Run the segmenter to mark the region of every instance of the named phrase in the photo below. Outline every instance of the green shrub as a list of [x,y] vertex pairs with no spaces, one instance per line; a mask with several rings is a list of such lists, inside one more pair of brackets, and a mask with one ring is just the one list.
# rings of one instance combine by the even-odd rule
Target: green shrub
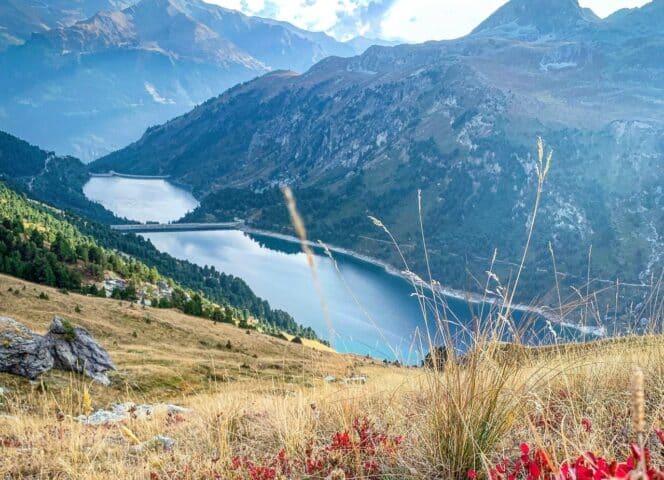
[[69,342],[73,342],[76,338],[76,336],[75,329],[72,323],[65,319],[62,320],[62,325],[64,329],[64,338]]

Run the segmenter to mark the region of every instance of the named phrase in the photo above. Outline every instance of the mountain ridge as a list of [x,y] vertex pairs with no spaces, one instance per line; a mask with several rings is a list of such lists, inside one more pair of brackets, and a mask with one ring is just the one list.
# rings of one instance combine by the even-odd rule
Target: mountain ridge
[[[583,277],[589,245],[602,261],[595,265],[597,275],[605,280],[620,276],[637,285],[658,268],[664,255],[664,242],[660,241],[658,173],[652,167],[663,155],[659,138],[664,129],[661,102],[664,92],[657,80],[663,72],[653,53],[663,39],[653,18],[654,31],[645,42],[597,21],[597,26],[575,35],[524,37],[472,34],[462,39],[392,47],[372,47],[358,57],[324,59],[305,73],[268,75],[235,87],[182,116],[146,132],[138,141],[91,164],[92,170],[168,174],[193,188],[202,205],[187,221],[244,218],[265,229],[289,231],[289,220],[280,210],[280,186],[289,185],[294,191],[313,237],[399,264],[394,251],[374,239],[379,236],[365,215],[380,218],[400,240],[415,243],[419,236],[414,207],[417,190],[421,190],[433,274],[447,285],[468,290],[477,288],[470,279],[481,278],[495,247],[502,265],[517,264],[526,233],[513,225],[526,225],[533,188],[533,145],[540,135],[557,151],[543,210],[544,219],[534,242],[537,253],[529,264],[523,303],[551,295],[549,240],[570,284]],[[411,267],[423,274],[422,252],[417,248],[407,254]],[[628,240],[633,233],[652,240],[636,244]],[[638,227],[625,211],[640,211]],[[578,4],[567,2],[581,15]],[[509,278],[507,266],[501,273]]]
[[316,62],[330,55],[352,56],[362,45],[339,42],[322,32],[308,32],[287,23],[251,17],[198,0],[142,0],[122,10],[106,10],[72,24],[54,25],[45,31],[32,34],[23,44],[14,46],[0,53],[0,69],[10,73],[0,78],[0,128],[60,154],[69,154],[88,161],[136,140],[145,129],[181,114],[232,86],[272,70],[285,69],[304,71]]
[[472,31],[471,35],[485,34],[490,35],[510,36],[523,39],[534,40],[546,35],[554,37],[563,38],[586,32],[587,30],[600,23],[600,19],[589,9],[585,9],[580,6],[577,0],[512,0],[501,7]]
[[52,0],[47,3],[34,0],[0,0],[0,51],[10,46],[20,44],[29,39],[34,32],[42,32],[55,27],[69,25],[89,17],[101,10],[124,8],[130,5],[133,1],[117,0]]

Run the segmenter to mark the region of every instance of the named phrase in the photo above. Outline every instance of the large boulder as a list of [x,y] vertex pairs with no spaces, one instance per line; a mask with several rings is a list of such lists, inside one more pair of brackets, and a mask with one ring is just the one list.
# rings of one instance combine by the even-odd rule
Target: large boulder
[[34,379],[54,367],[54,360],[45,338],[34,333],[20,323],[10,318],[0,316],[0,372],[5,372]]
[[48,332],[45,338],[49,346],[54,362],[54,368],[82,373],[107,386],[110,382],[106,375],[107,371],[116,369],[106,350],[101,347],[88,331],[81,327],[74,327],[65,320],[56,316],[52,321]]
[[105,385],[111,383],[105,372],[116,369],[108,354],[85,329],[71,325],[68,321],[56,316],[53,320],[46,335],[40,336],[15,320],[5,317],[0,317],[0,372],[6,372],[34,379],[52,368],[85,374],[96,381]]

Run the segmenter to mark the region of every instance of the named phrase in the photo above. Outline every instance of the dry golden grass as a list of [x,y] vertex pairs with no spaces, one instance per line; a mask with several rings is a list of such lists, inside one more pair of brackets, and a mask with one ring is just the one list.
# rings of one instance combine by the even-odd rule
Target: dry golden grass
[[[322,351],[257,334],[168,311],[131,307],[116,301],[69,295],[7,277],[0,276],[0,314],[10,316],[41,332],[55,313],[89,329],[108,349],[118,366],[111,388],[100,387],[79,376],[60,372],[48,373],[36,386],[16,377],[0,374],[0,385],[12,389],[0,405],[0,468],[3,478],[58,478],[109,479],[183,478],[235,478],[228,473],[233,456],[244,455],[260,460],[284,449],[289,458],[301,458],[311,441],[323,443],[338,431],[350,430],[354,417],[369,417],[380,429],[405,438],[395,460],[384,466],[382,478],[464,478],[469,467],[481,470],[503,455],[513,455],[522,441],[545,448],[556,463],[588,450],[610,457],[623,455],[631,437],[630,384],[634,367],[644,371],[647,432],[660,422],[664,409],[664,339],[655,336],[608,341],[571,347],[532,349],[489,344],[462,367],[450,362],[442,373],[408,368],[388,368],[365,359]],[[174,402],[192,409],[176,422],[162,413],[149,420],[131,420],[122,426],[86,427],[73,419],[78,415],[125,400],[139,403]],[[158,434],[173,438],[175,445],[170,452],[156,447],[137,452],[134,445]],[[328,373],[341,377],[357,372],[368,376],[367,385],[326,384],[322,377]],[[582,419],[592,422],[592,432],[586,432]],[[47,290],[50,300],[38,299],[39,292]],[[230,339],[232,351],[224,346]]]
[[[494,464],[504,458],[518,458],[522,441],[543,450],[553,469],[587,451],[609,459],[626,457],[631,442],[655,447],[652,431],[664,422],[664,336],[631,337],[577,345],[531,348],[491,341],[496,332],[475,332],[475,346],[462,363],[450,355],[442,369],[395,368],[352,355],[340,355],[313,344],[300,345],[169,311],[142,308],[115,301],[67,295],[0,275],[0,314],[15,318],[37,331],[44,331],[55,313],[87,328],[108,349],[119,369],[110,388],[100,387],[79,376],[55,371],[44,376],[38,384],[0,374],[0,384],[12,390],[0,402],[0,478],[151,479],[270,479],[276,476],[243,476],[231,466],[237,456],[266,464],[282,451],[287,458],[304,462],[308,449],[328,445],[335,432],[352,431],[354,418],[369,418],[380,432],[404,436],[401,446],[373,459],[376,468],[363,466],[357,442],[343,458],[333,457],[359,478],[464,480],[472,468],[483,479]],[[74,417],[115,402],[151,403],[168,400],[191,409],[179,418],[158,413],[148,420],[130,420],[122,425],[83,426]],[[552,159],[539,140],[537,169],[538,191],[529,231],[531,237],[542,189]],[[509,327],[512,304],[528,249],[528,240],[516,278],[508,287],[496,318]],[[328,384],[322,380],[327,373],[340,377],[365,374],[369,381],[363,385]],[[172,449],[136,447],[158,435],[166,435],[176,441]],[[289,206],[301,240],[307,239],[292,197]],[[663,461],[659,448],[651,448],[656,464]],[[300,472],[275,478],[297,479],[307,475]],[[394,239],[378,218],[372,221]],[[454,344],[443,326],[443,336],[449,346]],[[431,320],[444,325],[438,310]],[[425,287],[413,285],[423,300]],[[48,291],[49,301],[38,298],[41,291]],[[346,478],[337,471],[324,478]]]
[[[146,308],[124,302],[64,293],[0,274],[0,314],[16,319],[38,333],[44,333],[54,315],[59,315],[89,330],[109,352],[119,370],[112,375],[114,385],[110,395],[144,396],[152,401],[167,398],[171,399],[218,388],[218,383],[263,381],[290,384],[307,384],[328,374],[342,376],[351,371],[378,366],[379,362],[352,355],[340,355],[316,342],[307,342],[302,345],[268,336],[255,331],[248,334],[240,328],[185,315],[173,310]],[[50,372],[43,379],[51,388],[68,387],[68,375],[58,372]],[[19,388],[27,383],[0,373],[0,385]],[[41,291],[48,294],[48,300],[38,298]],[[97,396],[108,389],[95,388]]]

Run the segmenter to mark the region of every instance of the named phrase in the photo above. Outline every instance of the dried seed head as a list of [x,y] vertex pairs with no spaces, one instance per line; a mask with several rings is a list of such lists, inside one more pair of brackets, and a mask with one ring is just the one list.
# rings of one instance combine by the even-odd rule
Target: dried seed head
[[632,414],[632,419],[633,431],[639,440],[640,442],[643,437],[645,430],[645,405],[644,382],[644,376],[641,369],[637,367],[632,377],[631,392]]
[[138,444],[141,442],[140,441],[132,431],[128,428],[120,424],[119,428],[124,437],[134,444]]
[[90,394],[87,387],[88,386],[84,387],[83,397],[84,411],[85,416],[90,416],[92,412],[92,403]]

